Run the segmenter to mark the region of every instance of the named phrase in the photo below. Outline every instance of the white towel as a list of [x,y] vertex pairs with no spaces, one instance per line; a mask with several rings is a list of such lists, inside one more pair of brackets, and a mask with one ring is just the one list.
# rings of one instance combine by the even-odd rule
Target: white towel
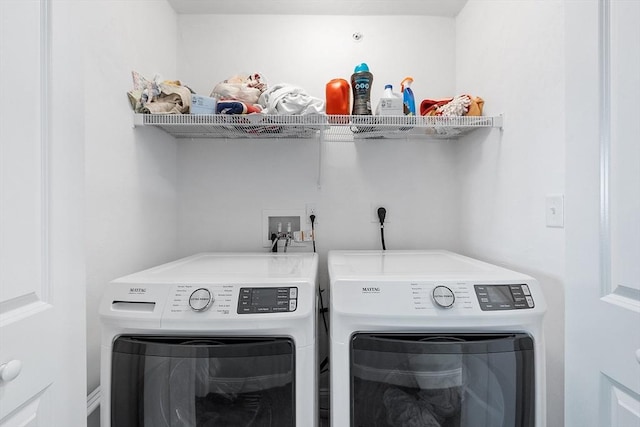
[[297,115],[322,114],[325,108],[324,101],[320,99],[308,95],[302,88],[284,83],[271,86],[260,95],[259,104],[263,105],[263,113],[277,115]]

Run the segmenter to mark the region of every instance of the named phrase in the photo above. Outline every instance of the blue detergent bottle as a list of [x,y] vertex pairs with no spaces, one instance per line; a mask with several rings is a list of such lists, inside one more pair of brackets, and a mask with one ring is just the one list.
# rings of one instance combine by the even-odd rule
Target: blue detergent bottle
[[404,78],[401,83],[401,89],[403,96],[403,111],[405,115],[414,116],[416,115],[416,111],[414,94],[410,87],[411,83],[414,81],[412,77],[409,76]]

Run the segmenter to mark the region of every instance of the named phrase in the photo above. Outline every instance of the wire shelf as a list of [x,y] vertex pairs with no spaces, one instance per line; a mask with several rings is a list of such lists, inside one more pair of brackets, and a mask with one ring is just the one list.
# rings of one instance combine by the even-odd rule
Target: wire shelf
[[398,139],[419,138],[454,139],[480,128],[502,128],[502,116],[493,117],[477,116],[450,117],[434,116],[396,116],[284,115],[266,115],[260,114],[238,115],[182,115],[134,114],[134,126],[151,126],[158,127],[177,138],[302,138],[307,139],[320,137],[328,141],[353,141],[371,139]]

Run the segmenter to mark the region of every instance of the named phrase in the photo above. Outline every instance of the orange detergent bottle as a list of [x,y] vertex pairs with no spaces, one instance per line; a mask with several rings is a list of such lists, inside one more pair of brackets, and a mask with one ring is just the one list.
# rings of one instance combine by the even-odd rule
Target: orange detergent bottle
[[[326,103],[325,110],[327,115],[349,115],[350,105],[350,88],[349,84],[345,79],[339,78],[334,78],[326,84]],[[338,118],[329,119],[332,122],[339,122]],[[348,122],[348,118],[344,118],[344,122]]]

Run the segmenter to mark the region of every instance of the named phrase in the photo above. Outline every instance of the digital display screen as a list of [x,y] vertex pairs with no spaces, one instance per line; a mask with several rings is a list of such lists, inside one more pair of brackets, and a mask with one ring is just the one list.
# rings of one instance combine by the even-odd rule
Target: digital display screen
[[513,303],[513,297],[509,285],[494,285],[492,286],[487,286],[486,289],[490,302],[499,304],[502,303]]
[[278,288],[253,288],[252,291],[251,301],[251,305],[256,306],[262,306],[271,307],[277,305]]
[[241,288],[238,300],[238,314],[288,312],[297,310],[297,288],[293,287],[263,288]]

